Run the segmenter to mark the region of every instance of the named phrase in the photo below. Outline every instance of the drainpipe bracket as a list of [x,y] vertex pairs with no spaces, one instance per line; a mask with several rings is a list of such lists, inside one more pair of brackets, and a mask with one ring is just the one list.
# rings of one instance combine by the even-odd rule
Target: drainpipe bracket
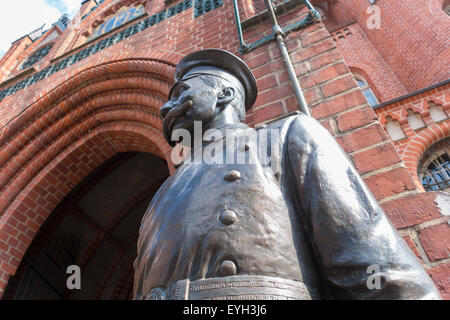
[[308,16],[308,17],[310,21],[315,22],[320,21],[321,17],[321,16],[318,11],[314,10],[310,10]]
[[284,39],[285,34],[284,30],[278,25],[274,25],[272,28],[273,33],[275,36],[275,37],[279,35],[281,35]]
[[250,46],[248,44],[244,43],[242,43],[239,48],[239,52],[241,55],[247,53],[249,50]]

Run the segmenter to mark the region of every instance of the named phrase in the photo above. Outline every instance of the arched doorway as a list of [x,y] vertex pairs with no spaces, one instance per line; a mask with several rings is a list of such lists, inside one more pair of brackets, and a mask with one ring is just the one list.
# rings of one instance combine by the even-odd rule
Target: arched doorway
[[[132,294],[133,276],[133,264],[136,254],[136,243],[141,219],[154,194],[169,175],[169,171],[166,161],[150,153],[136,152],[123,152],[115,155],[98,167],[79,183],[58,205],[46,221],[28,249],[15,275],[10,279],[3,298],[10,299],[130,299]],[[81,290],[68,290],[66,283],[68,276],[67,267],[71,265],[78,265],[81,269]]]
[[[117,154],[132,152],[142,152],[164,159],[166,175],[168,167],[174,170],[170,160],[171,149],[163,137],[159,109],[166,100],[173,80],[177,55],[165,55],[167,60],[161,59],[162,53],[153,51],[147,55],[142,52],[144,58],[124,57],[110,57],[105,61],[87,65],[86,69],[72,71],[59,81],[48,83],[48,95],[34,97],[17,117],[13,118],[8,125],[1,128],[0,141],[0,265],[0,299],[6,298],[6,288],[11,293],[11,280],[19,278],[18,272],[24,258],[39,232],[48,226],[47,221],[52,214],[65,203],[65,199],[91,174]],[[103,293],[96,292],[94,298],[103,298]],[[124,273],[121,283],[129,283]],[[88,264],[90,255],[86,255],[84,262]],[[66,238],[55,242],[69,242]]]

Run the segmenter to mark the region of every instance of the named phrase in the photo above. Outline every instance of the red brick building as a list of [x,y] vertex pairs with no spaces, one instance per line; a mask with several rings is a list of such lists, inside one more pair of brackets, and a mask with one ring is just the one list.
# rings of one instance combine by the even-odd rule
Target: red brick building
[[[186,53],[205,48],[223,48],[241,56],[253,70],[259,87],[258,100],[247,116],[247,124],[255,126],[299,109],[277,43],[269,38],[273,28],[261,0],[237,0],[245,43],[249,44],[266,37],[262,44],[240,52],[240,45],[232,0],[86,0],[73,20],[62,19],[48,30],[38,30],[15,41],[0,61],[0,296],[6,299],[126,299],[131,297],[136,242],[141,218],[154,193],[174,169],[170,159],[170,148],[163,138],[158,110],[165,101],[173,80],[175,65]],[[311,1],[323,18],[301,26],[297,23],[308,18],[309,10],[301,0],[276,1],[279,24],[287,30],[285,41],[311,112],[338,140],[398,230],[422,262],[445,298],[450,298],[450,200],[447,193],[449,185],[450,41],[450,4],[448,0],[412,1],[335,0]],[[77,264],[82,270],[82,290],[68,291],[66,267]]]

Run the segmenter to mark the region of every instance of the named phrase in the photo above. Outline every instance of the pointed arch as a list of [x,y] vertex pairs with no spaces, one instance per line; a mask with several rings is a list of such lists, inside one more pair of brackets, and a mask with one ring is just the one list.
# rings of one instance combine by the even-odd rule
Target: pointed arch
[[[123,152],[147,152],[158,156],[166,160],[172,171],[173,169],[170,159],[170,147],[163,138],[159,108],[164,103],[172,83],[175,63],[145,58],[147,59],[129,59],[112,61],[85,69],[53,87],[45,96],[40,97],[0,130],[0,195],[0,246],[8,246],[0,260],[0,297],[6,285],[7,279],[15,273],[25,252],[40,228],[54,209],[77,184],[98,166],[116,154]],[[57,192],[49,192],[49,188]]]

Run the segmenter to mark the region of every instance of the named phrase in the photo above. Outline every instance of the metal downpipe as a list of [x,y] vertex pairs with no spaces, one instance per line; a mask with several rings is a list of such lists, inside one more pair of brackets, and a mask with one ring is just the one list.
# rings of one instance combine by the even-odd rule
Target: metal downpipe
[[242,30],[240,17],[239,10],[237,2],[237,0],[233,0],[234,11],[235,15],[236,23],[238,34],[240,44],[241,48],[245,48],[244,49],[248,48],[248,46],[245,42],[243,36],[243,32]]
[[283,36],[283,30],[278,24],[274,10],[272,5],[271,0],[264,0],[270,17],[271,17],[273,24],[273,31],[276,36],[276,39],[278,43],[288,74],[290,80],[297,100],[299,104],[301,110],[305,115],[311,116],[311,114],[302,90],[301,88],[289,55]]

